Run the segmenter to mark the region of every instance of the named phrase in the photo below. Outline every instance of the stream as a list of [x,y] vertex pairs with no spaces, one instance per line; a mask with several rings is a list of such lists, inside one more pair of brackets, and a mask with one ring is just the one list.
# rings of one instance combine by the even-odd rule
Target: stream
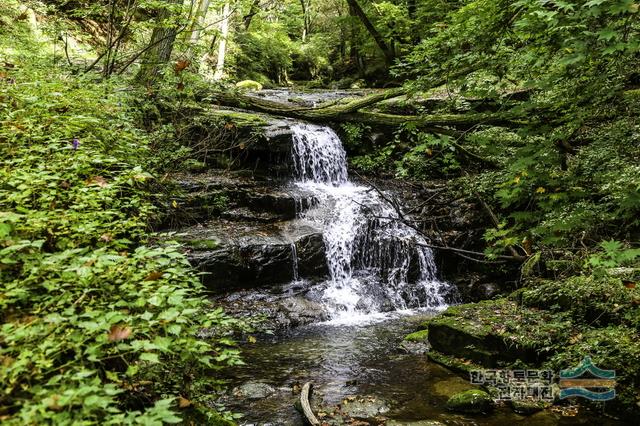
[[[383,193],[370,185],[349,181],[346,154],[338,135],[329,127],[293,121],[290,125],[292,140],[293,185],[313,201],[299,205],[291,227],[309,226],[321,230],[328,275],[320,280],[300,280],[298,250],[294,241],[290,243],[292,282],[282,288],[297,289],[294,296],[314,304],[320,314],[311,313],[309,322],[270,334],[261,334],[256,342],[243,345],[244,365],[225,373],[233,392],[222,401],[228,409],[245,414],[240,424],[302,425],[302,417],[293,406],[302,384],[311,381],[314,386],[313,404],[315,409],[331,418],[338,405],[342,411],[334,415],[378,420],[368,424],[452,424],[505,425],[519,422],[529,424],[590,424],[594,417],[588,415],[566,416],[547,410],[528,417],[517,415],[504,405],[489,416],[468,416],[450,413],[444,408],[448,397],[457,392],[473,388],[467,380],[428,360],[424,354],[427,345],[408,347],[402,336],[417,330],[417,324],[458,301],[455,286],[439,279],[433,253],[423,236],[402,221],[403,213],[394,202],[392,194]],[[255,300],[262,305],[276,306],[279,297],[273,287],[231,295],[236,300]],[[412,423],[427,419],[436,423]],[[608,419],[599,419],[598,423],[607,424]],[[269,92],[267,98],[279,95]]]

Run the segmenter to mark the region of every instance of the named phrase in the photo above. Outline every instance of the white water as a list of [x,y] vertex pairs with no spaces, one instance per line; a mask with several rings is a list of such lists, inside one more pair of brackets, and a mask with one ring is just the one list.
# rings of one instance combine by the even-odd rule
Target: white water
[[333,323],[357,323],[383,317],[385,312],[394,312],[420,308],[441,309],[446,307],[444,295],[449,288],[448,284],[438,280],[432,251],[425,246],[426,240],[413,229],[399,221],[398,213],[371,187],[355,185],[348,181],[346,154],[339,137],[328,127],[306,124],[296,124],[291,127],[294,135],[293,156],[297,185],[313,193],[319,202],[314,208],[303,214],[307,219],[324,221],[324,241],[330,277],[322,294],[322,300],[330,313]]

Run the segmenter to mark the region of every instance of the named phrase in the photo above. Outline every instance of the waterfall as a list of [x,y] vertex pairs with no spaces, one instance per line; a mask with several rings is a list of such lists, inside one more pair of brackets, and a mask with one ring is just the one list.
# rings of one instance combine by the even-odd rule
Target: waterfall
[[[330,278],[322,292],[322,300],[333,318],[340,322],[350,322],[363,316],[384,312],[420,308],[441,308],[445,306],[444,296],[449,288],[448,284],[438,280],[432,252],[423,236],[399,220],[399,215],[375,189],[368,186],[355,185],[348,180],[346,154],[339,138],[333,130],[324,126],[298,123],[290,127],[293,133],[293,159],[296,184],[313,194],[318,201],[315,207],[301,214],[309,220],[323,220],[323,235]],[[317,209],[323,212],[318,219]]]

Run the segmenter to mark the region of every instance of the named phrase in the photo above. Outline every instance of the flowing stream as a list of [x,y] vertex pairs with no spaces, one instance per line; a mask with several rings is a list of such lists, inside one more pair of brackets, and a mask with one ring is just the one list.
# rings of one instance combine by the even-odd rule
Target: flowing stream
[[[420,322],[447,306],[453,287],[438,279],[432,252],[423,236],[402,221],[402,214],[390,196],[370,186],[353,183],[348,179],[346,153],[339,138],[331,128],[296,122],[291,127],[293,135],[293,158],[295,169],[295,185],[313,196],[314,202],[299,204],[299,220],[315,222],[322,229],[329,274],[327,281],[309,283],[298,280],[298,266],[295,243],[291,245],[294,282],[289,287],[310,287],[315,300],[321,302],[330,319],[270,335],[261,335],[258,340],[243,346],[244,365],[223,372],[234,391],[221,401],[227,408],[244,414],[240,425],[303,425],[302,418],[293,405],[301,384],[311,381],[314,385],[313,401],[317,410],[334,411],[328,416],[343,415],[349,400],[363,401],[365,409],[384,410],[366,417],[382,416],[386,419],[368,424],[421,425],[512,425],[519,422],[533,425],[588,424],[596,418],[589,414],[568,417],[546,410],[526,418],[513,413],[507,406],[500,407],[490,416],[453,415],[444,408],[449,395],[471,388],[469,381],[426,359],[424,345],[403,342],[403,336],[416,330]],[[269,304],[265,289],[257,298]],[[598,424],[616,424],[598,417]]]
[[387,196],[370,186],[353,184],[348,178],[346,154],[341,141],[334,131],[326,126],[299,123],[291,126],[293,133],[293,156],[296,184],[313,194],[319,201],[315,208],[301,214],[307,218],[324,221],[324,240],[330,278],[322,295],[322,299],[334,323],[349,324],[369,320],[384,312],[403,311],[420,308],[439,309],[446,307],[444,296],[452,290],[448,284],[437,279],[437,272],[432,252],[424,238],[412,228],[402,222],[401,213]]

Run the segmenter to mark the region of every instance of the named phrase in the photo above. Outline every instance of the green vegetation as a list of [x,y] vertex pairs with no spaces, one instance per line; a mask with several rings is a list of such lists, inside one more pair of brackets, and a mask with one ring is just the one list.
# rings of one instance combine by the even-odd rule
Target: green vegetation
[[[0,50],[4,66],[0,88],[0,158],[0,274],[1,290],[0,367],[0,418],[3,424],[158,424],[179,422],[185,413],[215,422],[225,420],[205,400],[222,386],[215,373],[220,367],[239,363],[238,352],[227,334],[239,325],[199,295],[201,284],[176,244],[148,245],[149,225],[156,221],[161,210],[156,151],[163,135],[145,130],[137,101],[141,94],[121,80],[97,81],[93,75],[76,76],[51,63],[51,46],[34,40],[25,25],[0,26]],[[209,330],[207,339],[198,337],[202,330]]]

